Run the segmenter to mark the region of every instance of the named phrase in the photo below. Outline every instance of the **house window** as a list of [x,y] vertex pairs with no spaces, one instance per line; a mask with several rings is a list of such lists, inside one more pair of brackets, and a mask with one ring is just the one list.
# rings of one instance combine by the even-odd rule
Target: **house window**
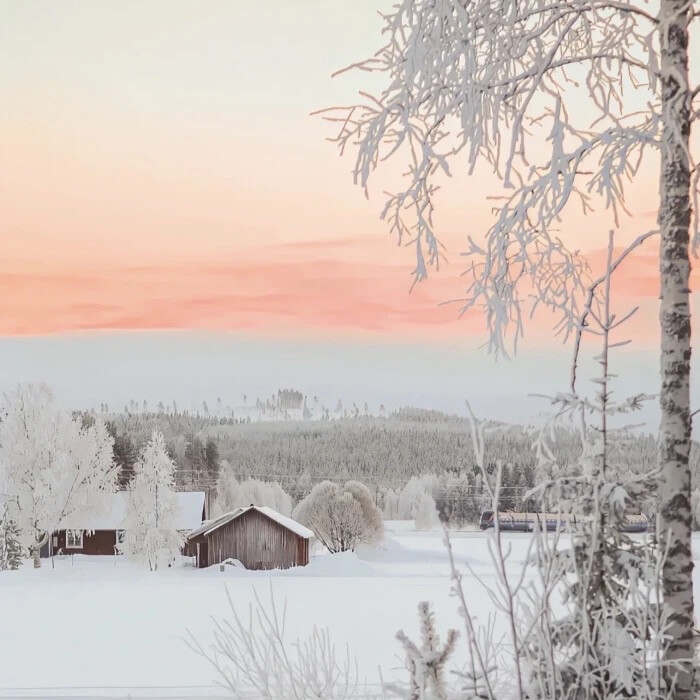
[[66,530],[66,549],[83,549],[83,530]]
[[116,544],[119,545],[123,544],[125,539],[125,531],[123,530],[116,530]]

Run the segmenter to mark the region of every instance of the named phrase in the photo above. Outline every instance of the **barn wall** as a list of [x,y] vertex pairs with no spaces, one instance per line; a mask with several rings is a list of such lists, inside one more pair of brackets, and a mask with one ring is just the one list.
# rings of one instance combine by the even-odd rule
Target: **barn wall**
[[308,564],[308,540],[300,537],[258,511],[250,510],[208,535],[208,565],[217,564],[228,558],[238,559],[247,569],[264,569],[285,568]]

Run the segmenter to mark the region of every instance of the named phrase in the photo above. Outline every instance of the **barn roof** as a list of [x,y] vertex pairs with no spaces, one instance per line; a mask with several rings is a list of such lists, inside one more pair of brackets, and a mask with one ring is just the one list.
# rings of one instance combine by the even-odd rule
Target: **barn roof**
[[188,539],[202,535],[206,535],[213,530],[229,522],[239,515],[244,510],[243,508],[239,508],[226,513],[216,518],[205,521],[200,526],[193,530],[188,535]]
[[291,518],[283,515],[271,508],[266,506],[256,506],[252,505],[247,507],[241,507],[224,514],[217,518],[204,523],[188,535],[189,539],[202,535],[207,536],[220,527],[236,519],[245,513],[251,510],[258,511],[297,535],[305,539],[309,539],[315,536],[312,531]]
[[[75,523],[75,529],[94,530],[117,530],[123,528],[126,511],[126,492],[118,492],[114,494],[105,495],[105,503],[101,513],[81,519]],[[202,516],[205,500],[205,492],[177,492],[178,508],[176,526],[178,530],[187,531],[202,524]]]

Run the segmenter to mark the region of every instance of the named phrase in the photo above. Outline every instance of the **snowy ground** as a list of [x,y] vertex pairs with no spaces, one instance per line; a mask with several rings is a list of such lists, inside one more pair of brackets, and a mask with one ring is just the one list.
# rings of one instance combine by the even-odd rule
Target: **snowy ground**
[[[383,547],[352,554],[316,556],[308,567],[283,572],[257,573],[228,568],[225,572],[187,568],[150,573],[113,557],[85,557],[57,560],[55,571],[47,561],[39,572],[29,568],[0,574],[0,697],[166,697],[195,698],[222,696],[212,686],[215,677],[210,666],[183,642],[188,630],[205,645],[211,638],[211,616],[228,616],[225,586],[242,612],[256,590],[266,600],[271,586],[278,604],[286,600],[289,637],[304,635],[314,623],[329,627],[336,644],[348,644],[372,689],[378,680],[378,666],[386,677],[398,672],[401,661],[394,633],[402,627],[411,636],[417,635],[416,604],[424,599],[434,602],[440,631],[457,625],[454,600],[450,596],[449,568],[440,533],[414,532],[398,523],[390,524]],[[458,562],[467,563],[487,581],[494,579],[484,533],[462,531],[451,536]],[[485,615],[492,607],[486,593],[467,573],[465,581],[470,604]],[[513,566],[521,567],[529,536],[512,534]]]

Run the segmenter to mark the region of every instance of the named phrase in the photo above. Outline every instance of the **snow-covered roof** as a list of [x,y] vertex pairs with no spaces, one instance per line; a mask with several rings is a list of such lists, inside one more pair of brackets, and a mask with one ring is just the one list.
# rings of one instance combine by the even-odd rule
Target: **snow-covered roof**
[[237,516],[245,508],[239,508],[223,514],[216,518],[207,520],[200,524],[202,525],[193,530],[188,534],[188,538],[190,539],[197,536],[206,534],[219,526],[229,522]]
[[204,523],[189,534],[188,539],[201,535],[207,536],[220,527],[234,520],[250,510],[255,510],[265,515],[302,538],[309,539],[315,536],[312,531],[291,518],[283,515],[271,508],[266,506],[256,506],[252,505],[247,507],[241,507],[227,513],[217,518]]
[[[126,513],[126,492],[120,492],[105,496],[105,502],[101,514],[85,518],[84,522],[76,523],[77,528],[87,530],[115,530],[122,529]],[[177,530],[188,531],[201,525],[205,499],[205,492],[177,492],[178,512],[176,522]]]
[[266,506],[253,507],[299,536],[308,539],[312,538],[316,535],[312,531],[291,518],[283,515],[271,508]]

